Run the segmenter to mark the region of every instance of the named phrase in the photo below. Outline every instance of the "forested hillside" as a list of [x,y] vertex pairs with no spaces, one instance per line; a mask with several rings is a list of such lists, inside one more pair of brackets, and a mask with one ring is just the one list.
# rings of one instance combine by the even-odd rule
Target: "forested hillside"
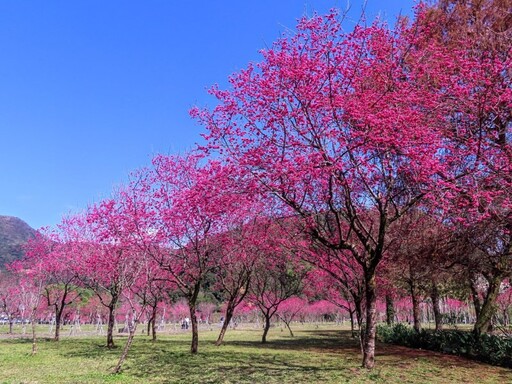
[[6,216],[0,216],[0,268],[3,268],[4,265],[14,260],[19,259],[23,256],[23,246],[29,238],[35,235],[35,230],[22,220],[16,217]]

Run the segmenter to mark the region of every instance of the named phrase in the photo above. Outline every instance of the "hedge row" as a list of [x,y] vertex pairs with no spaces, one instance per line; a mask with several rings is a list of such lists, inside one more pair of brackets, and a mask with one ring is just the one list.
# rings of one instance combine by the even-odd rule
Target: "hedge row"
[[418,348],[462,356],[500,366],[512,368],[512,338],[494,335],[484,334],[478,337],[470,331],[452,330],[435,331],[431,330],[422,330],[418,333],[411,327],[400,323],[393,326],[383,325],[379,325],[377,331],[378,339],[386,343],[401,345],[414,348]]

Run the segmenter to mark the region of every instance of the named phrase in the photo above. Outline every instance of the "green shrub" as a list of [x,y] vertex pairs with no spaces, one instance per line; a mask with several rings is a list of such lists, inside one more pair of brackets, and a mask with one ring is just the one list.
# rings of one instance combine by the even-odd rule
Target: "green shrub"
[[485,334],[478,337],[472,332],[457,330],[446,330],[442,331],[422,330],[418,333],[412,327],[398,323],[393,326],[379,325],[377,329],[378,339],[383,342],[393,344],[401,345],[414,348],[419,348],[457,355],[464,356],[496,365],[512,368],[512,338]]

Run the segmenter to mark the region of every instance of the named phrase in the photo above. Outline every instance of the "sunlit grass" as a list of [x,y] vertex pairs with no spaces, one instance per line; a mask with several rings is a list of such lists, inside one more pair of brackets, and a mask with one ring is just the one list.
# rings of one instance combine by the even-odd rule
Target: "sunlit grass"
[[[58,343],[45,338],[39,341],[38,353],[31,357],[31,341],[27,339],[0,339],[0,383],[245,383],[467,383],[512,383],[512,371],[445,355],[393,346],[378,345],[377,367],[370,372],[360,368],[361,359],[357,341],[351,339],[348,330],[341,330],[333,325],[296,327],[296,337],[292,338],[279,328],[273,328],[269,336],[269,344],[262,346],[260,342],[261,331],[255,328],[228,332],[225,345],[218,347],[214,346],[217,331],[203,331],[200,335],[200,351],[196,356],[189,353],[190,333],[159,335],[159,339],[155,344],[146,336],[138,335],[121,374],[117,375],[109,374],[119,358],[124,337],[116,337],[118,348],[110,351],[104,347],[104,338],[99,336],[74,338],[65,337]],[[39,329],[44,333],[48,327]]]

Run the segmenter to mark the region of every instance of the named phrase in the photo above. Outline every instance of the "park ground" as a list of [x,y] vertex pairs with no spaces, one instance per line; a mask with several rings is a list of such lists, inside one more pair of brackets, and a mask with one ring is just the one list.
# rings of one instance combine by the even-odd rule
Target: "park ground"
[[31,356],[32,343],[29,338],[11,338],[4,335],[0,340],[0,383],[32,384],[55,383],[233,383],[480,383],[512,383],[512,370],[489,365],[454,356],[384,344],[377,344],[377,366],[371,371],[360,368],[361,359],[357,341],[351,338],[349,330],[331,325],[295,327],[295,337],[290,337],[287,331],[278,327],[272,328],[266,346],[260,343],[261,331],[255,328],[235,330],[230,330],[226,336],[225,345],[218,347],[214,346],[217,330],[201,332],[198,355],[189,354],[190,333],[186,332],[160,335],[157,341],[153,343],[148,336],[138,335],[121,373],[116,375],[110,373],[118,360],[125,338],[121,336],[116,337],[117,348],[109,350],[104,347],[104,338],[98,336],[76,337],[64,337],[59,343],[43,337],[39,340],[37,355]]

